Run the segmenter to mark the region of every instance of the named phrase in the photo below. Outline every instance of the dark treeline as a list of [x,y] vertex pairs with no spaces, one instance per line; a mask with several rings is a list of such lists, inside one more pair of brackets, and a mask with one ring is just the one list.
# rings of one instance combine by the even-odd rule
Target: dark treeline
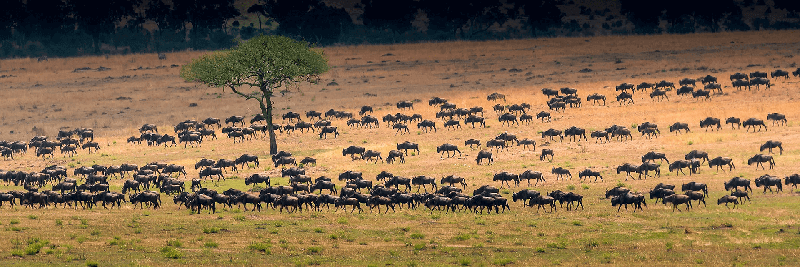
[[235,44],[237,39],[248,39],[259,34],[280,34],[322,45],[341,44],[392,43],[450,40],[475,40],[521,38],[548,36],[586,36],[616,34],[645,34],[735,31],[800,28],[800,0],[713,0],[695,1],[683,0],[661,1],[621,0],[602,9],[595,9],[567,0],[524,1],[520,0],[486,1],[422,0],[364,0],[347,9],[333,1],[311,0],[261,0],[245,9],[236,8],[236,0],[203,0],[185,1],[163,0],[10,0],[4,3],[0,12],[0,57],[58,57],[83,55],[178,51],[188,49],[205,50],[227,48]]

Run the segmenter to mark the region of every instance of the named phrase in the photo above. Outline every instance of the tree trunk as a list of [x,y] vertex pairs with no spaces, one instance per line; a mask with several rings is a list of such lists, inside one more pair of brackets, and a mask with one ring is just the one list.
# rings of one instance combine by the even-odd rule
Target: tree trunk
[[274,130],[273,121],[272,110],[273,112],[273,107],[271,99],[271,92],[264,92],[264,97],[259,100],[260,107],[263,115],[266,121],[269,133],[270,139],[270,154],[272,155],[277,154],[277,148],[276,135]]

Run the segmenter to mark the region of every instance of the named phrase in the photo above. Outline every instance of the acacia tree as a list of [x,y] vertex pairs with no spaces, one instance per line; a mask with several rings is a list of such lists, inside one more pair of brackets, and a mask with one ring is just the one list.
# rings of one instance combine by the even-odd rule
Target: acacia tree
[[270,138],[270,154],[277,154],[277,146],[273,123],[273,104],[272,97],[278,88],[286,88],[300,82],[315,80],[321,74],[328,70],[327,60],[322,51],[311,47],[308,42],[294,40],[283,36],[266,36],[262,35],[240,43],[237,47],[231,49],[204,55],[181,68],[181,77],[190,82],[199,82],[210,86],[230,89],[234,93],[248,100],[254,100],[258,102],[262,113],[266,120]]

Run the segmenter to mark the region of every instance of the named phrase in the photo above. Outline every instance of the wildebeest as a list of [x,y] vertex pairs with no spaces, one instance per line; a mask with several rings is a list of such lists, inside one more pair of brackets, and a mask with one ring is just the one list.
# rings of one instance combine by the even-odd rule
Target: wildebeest
[[582,171],[579,172],[579,179],[582,180],[586,178],[589,178],[594,177],[596,182],[598,178],[602,180],[604,179],[600,173],[601,172],[594,171],[590,169],[587,168]]
[[510,113],[503,113],[498,119],[499,123],[500,121],[502,126],[503,125],[508,124],[508,126],[511,126],[512,123],[517,125],[519,124],[517,118],[517,116]]
[[219,159],[214,166],[215,167],[217,168],[221,168],[227,171],[226,168],[230,167],[233,171],[237,171],[237,167],[236,166],[237,164],[235,160]]
[[687,133],[690,131],[687,123],[676,122],[669,127],[670,132],[676,132],[676,134],[680,133],[680,130],[685,130],[686,134]]
[[621,92],[616,98],[616,100],[621,104],[619,105],[626,104],[634,104],[634,102],[631,94],[626,92]]
[[728,117],[725,122],[726,124],[730,124],[732,125],[732,129],[737,129],[734,127],[738,125],[739,128],[741,128],[741,124],[742,124],[740,119],[735,117]]
[[763,162],[768,162],[769,164],[770,169],[774,169],[773,168],[775,164],[773,157],[770,155],[756,154],[748,160],[748,165],[753,165],[751,164],[756,163],[756,170],[759,165],[764,169]]
[[548,97],[558,96],[559,94],[560,93],[556,90],[551,89],[547,88],[542,88],[541,90],[544,95]]
[[732,171],[735,167],[733,163],[731,158],[725,157],[716,157],[716,158],[709,160],[709,168],[714,168],[712,167],[716,166],[718,171],[721,167],[724,172],[724,168],[723,165],[728,165],[729,167],[729,171]]
[[696,84],[696,80],[691,78],[684,78],[680,80],[679,83],[680,86],[689,85],[695,86]]
[[754,118],[750,118],[741,123],[746,129],[746,131],[749,131],[749,128],[752,127],[755,133],[755,127],[758,126],[758,130],[761,131],[761,127],[762,127],[766,130],[767,130],[767,126],[765,125],[763,120],[758,119]]
[[355,159],[355,155],[359,155],[363,160],[364,155],[363,155],[366,150],[364,147],[356,146],[350,146],[342,150],[343,156],[345,156],[350,155],[353,160]]
[[750,86],[751,84],[749,80],[736,80],[732,81],[732,86],[738,90],[741,90],[743,86],[746,90],[750,90]]
[[643,163],[649,161],[653,161],[657,159],[664,161],[667,161],[667,163],[671,163],[670,162],[666,157],[664,153],[660,153],[652,151],[650,151],[641,157]]
[[755,183],[756,187],[764,187],[764,194],[768,188],[773,193],[772,186],[774,186],[777,188],[776,192],[778,192],[782,191],[782,184],[780,180],[780,178],[768,175],[763,175],[760,177],[755,179]]
[[479,117],[472,115],[468,116],[470,117],[465,118],[465,126],[468,122],[473,128],[475,127],[475,123],[478,123],[480,126],[485,128],[486,127],[485,120],[483,117]]
[[709,91],[714,90],[718,91],[716,92],[719,93],[723,93],[722,88],[722,86],[718,83],[709,83],[704,86],[704,89]]
[[739,186],[740,187],[744,187],[745,192],[746,191],[748,190],[752,192],[752,188],[750,186],[750,180],[740,177],[734,177],[729,180],[730,181],[724,182],[724,187],[726,191],[735,190],[737,190]]
[[495,92],[487,96],[487,101],[496,101],[500,99],[501,99],[504,101],[506,101],[506,97],[504,94],[500,94],[500,93]]
[[246,164],[247,164],[249,169],[249,165],[248,163],[252,162],[255,164],[255,168],[259,166],[259,163],[258,156],[250,154],[244,154],[235,160],[235,164],[238,165],[242,165],[242,170]]
[[417,124],[417,127],[422,129],[423,131],[427,133],[428,132],[432,129],[435,133],[437,129],[436,128],[435,122],[428,120],[423,120],[423,121]]
[[731,81],[738,80],[749,80],[749,79],[748,75],[743,73],[738,73],[738,72],[729,76]]
[[708,187],[707,185],[703,183],[698,183],[693,181],[685,184],[682,184],[681,189],[681,191],[702,191],[707,197],[708,193]]
[[683,86],[677,89],[676,94],[679,96],[689,94],[693,94],[694,90],[694,88],[690,86]]
[[[446,143],[437,147],[437,153],[447,153],[449,159],[449,157],[450,157],[455,156],[455,152],[458,152],[460,156],[461,155],[461,151],[458,149],[456,145]],[[451,156],[449,152],[453,152],[453,155]]]
[[646,91],[647,89],[654,88],[655,86],[655,84],[646,82],[643,82],[636,86],[636,90]]
[[712,83],[716,83],[717,82],[717,78],[713,76],[709,75],[707,75],[701,79],[702,84]]
[[141,191],[140,190],[140,182],[133,180],[126,180],[123,185],[121,192],[124,194],[125,194],[130,190],[137,192]]
[[519,175],[515,174],[506,171],[502,171],[504,172],[496,173],[493,177],[493,181],[501,181],[501,189],[504,182],[508,187],[510,187],[509,181],[513,181],[515,184],[515,186],[519,186]]
[[656,199],[657,202],[659,199],[663,200],[663,198],[672,195],[676,194],[675,193],[672,189],[662,188],[655,188],[649,192],[650,194],[650,199]]
[[708,153],[704,151],[694,150],[691,151],[685,155],[685,160],[698,159],[702,159],[703,161],[704,162],[709,160],[708,157]]
[[409,101],[401,101],[395,104],[398,109],[412,109],[413,111],[413,102]]
[[796,174],[793,174],[784,178],[784,184],[788,186],[789,185],[791,184],[794,188],[797,188],[797,185],[800,184],[800,174],[794,173]]
[[284,165],[282,166],[289,165],[297,165],[296,161],[294,157],[281,157],[274,161],[274,164],[276,168],[279,166]]
[[617,196],[616,196],[611,199],[612,206],[618,206],[618,213],[624,204],[627,211],[627,205],[634,205],[634,213],[637,209],[642,210],[642,203],[646,206],[646,202],[643,194],[628,192]]
[[[690,168],[690,175],[694,172],[692,168],[692,164],[691,161],[685,160],[677,160],[669,164],[669,171],[672,172],[676,170],[685,175],[683,171],[684,168]],[[677,171],[676,174],[677,176]]]
[[480,150],[478,154],[476,160],[476,162],[479,166],[482,159],[486,159],[487,160],[487,164],[492,164],[493,160],[493,156],[491,151],[484,150]]
[[305,166],[313,165],[316,166],[316,159],[311,157],[306,157],[301,160],[300,164],[303,164]]
[[650,92],[650,99],[652,99],[658,97],[658,101],[660,101],[666,98],[668,102],[669,100],[669,96],[667,96],[667,91],[661,90],[662,89],[657,89]]
[[549,137],[550,141],[554,141],[553,137],[560,137],[560,140],[563,141],[562,131],[551,128],[547,130],[542,132],[542,138]]
[[706,100],[710,98],[710,91],[704,90],[699,90],[692,92],[692,97],[695,98],[701,97],[705,97]]
[[381,156],[381,152],[376,151],[372,150],[367,150],[362,154],[362,158],[366,160],[367,161],[374,160],[376,164],[379,160],[383,160],[383,157]]
[[481,144],[480,140],[474,139],[470,139],[465,141],[465,146],[470,146],[470,148],[473,148],[474,145],[477,145],[479,148],[481,145]]
[[579,141],[582,136],[584,140],[588,140],[585,133],[585,129],[573,126],[569,128],[564,130],[564,136],[569,136],[572,141]]
[[766,148],[770,154],[771,152],[772,154],[772,149],[777,147],[779,150],[780,155],[782,155],[783,150],[781,141],[777,141],[769,140],[760,146],[760,152],[763,152]]
[[517,142],[517,146],[523,145],[523,149],[527,149],[527,146],[532,146],[534,151],[536,147],[536,142],[533,140],[527,138],[520,140]]
[[552,174],[556,174],[557,176],[557,180],[560,179],[561,179],[561,177],[565,175],[569,176],[570,180],[572,177],[572,176],[569,170],[561,167],[553,167],[551,171]]
[[450,120],[444,123],[444,127],[449,129],[450,128],[454,129],[456,128],[461,129],[461,126],[460,121],[452,120]]
[[415,143],[407,141],[404,141],[406,142],[396,144],[396,149],[399,150],[403,150],[406,156],[407,154],[408,156],[408,150],[414,150],[416,154],[419,154],[419,145]]
[[319,112],[312,110],[306,112],[306,117],[311,120],[313,118],[321,119],[322,114]]
[[734,205],[734,209],[735,209],[737,204],[739,204],[738,199],[737,197],[733,196],[729,196],[725,195],[727,196],[723,196],[719,199],[718,200],[718,205],[725,203],[725,206],[729,208],[728,205],[728,203],[733,203]]
[[603,138],[605,138],[605,142],[609,142],[609,136],[608,132],[604,131],[595,131],[591,133],[591,137],[596,138],[596,144],[598,141],[602,141]]
[[655,84],[655,89],[664,88],[670,88],[674,89],[675,87],[674,83],[663,80]]
[[199,177],[200,179],[204,179],[205,177],[214,178],[211,176],[216,176],[218,181],[221,179],[226,179],[224,178],[222,169],[218,168],[206,167],[199,172]]
[[781,125],[785,125],[787,122],[787,120],[784,114],[776,113],[771,113],[767,115],[767,120],[771,120],[773,123],[774,126],[777,122],[778,123]]
[[662,202],[664,204],[671,203],[673,206],[673,212],[674,212],[676,208],[679,212],[681,211],[677,206],[681,204],[685,204],[687,206],[686,209],[687,211],[692,207],[690,201],[691,200],[689,196],[683,194],[677,195],[679,194],[676,194],[665,197],[664,198]]
[[715,125],[718,131],[721,127],[720,121],[718,118],[708,117],[701,121],[700,122],[700,128],[706,128],[706,127],[710,128]]
[[538,113],[537,114],[536,118],[542,120],[543,123],[545,119],[546,118],[548,122],[549,122],[551,118],[550,113],[543,111],[542,111]]
[[[634,91],[634,85],[629,83],[623,83],[619,85],[618,85],[615,87],[616,91],[622,91],[624,92],[628,90]],[[587,100],[588,102],[588,99]]]
[[226,118],[225,123],[227,124],[231,124],[234,126],[238,123],[240,123],[242,126],[243,128],[245,118],[242,116],[233,116]]
[[593,105],[598,103],[598,101],[602,101],[604,103],[601,105],[605,106],[606,98],[605,96],[597,93],[594,93],[594,94],[587,96],[587,101],[592,101],[593,103]]
[[770,80],[766,78],[756,78],[750,80],[750,85],[755,85],[757,89],[760,89],[760,85],[765,85],[765,86],[768,90],[771,86],[772,85]]
[[540,157],[540,161],[544,161],[547,157],[548,156],[550,157],[550,161],[552,161],[554,156],[554,153],[552,149],[542,149],[541,152]]
[[429,101],[429,105],[432,106],[440,105],[446,103],[447,103],[447,99],[445,99],[438,97],[432,97]]
[[321,127],[319,135],[321,140],[324,136],[324,138],[327,139],[327,134],[331,134],[330,133],[334,134],[334,138],[338,137],[339,134],[338,129],[338,128],[334,126],[326,126],[322,128]]
[[495,148],[496,148],[499,150],[500,150],[506,147],[506,142],[502,140],[496,139],[491,139],[486,142],[486,147],[490,149]]

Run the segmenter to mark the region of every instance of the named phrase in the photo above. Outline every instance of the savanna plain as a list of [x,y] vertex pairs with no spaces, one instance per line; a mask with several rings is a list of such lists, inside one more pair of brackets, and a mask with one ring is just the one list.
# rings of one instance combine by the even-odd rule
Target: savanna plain
[[[277,146],[299,158],[316,157],[318,165],[304,167],[309,175],[335,177],[347,170],[360,171],[371,181],[381,170],[405,177],[458,175],[467,179],[467,194],[482,185],[502,186],[491,178],[497,172],[541,171],[547,182],[500,189],[512,208],[499,214],[401,209],[384,213],[364,207],[364,213],[327,209],[289,213],[265,207],[261,212],[217,206],[217,213],[195,213],[172,203],[172,197],[162,194],[163,207],[143,210],[130,204],[110,209],[0,207],[0,259],[3,265],[80,265],[99,266],[226,265],[461,266],[604,265],[800,265],[800,199],[797,189],[786,186],[777,194],[754,187],[750,200],[731,209],[715,201],[727,193],[722,183],[737,175],[752,180],[766,173],[781,178],[800,172],[799,77],[773,79],[770,89],[737,90],[730,85],[729,74],[795,69],[800,49],[800,31],[761,31],[738,33],[571,38],[323,47],[331,68],[317,83],[300,85],[274,97],[276,116],[289,112],[340,110],[358,113],[362,105],[371,105],[377,118],[390,113],[418,114],[437,123],[438,131],[427,133],[410,124],[411,133],[398,135],[384,123],[373,129],[349,128],[343,120],[331,120],[342,135],[321,140],[316,133],[279,133]],[[56,153],[52,159],[36,158],[32,151],[0,162],[0,169],[32,172],[54,164],[75,168],[94,165],[144,164],[157,161],[186,166],[187,181],[198,176],[193,164],[201,159],[233,159],[246,152],[261,157],[261,166],[228,172],[223,182],[203,181],[207,188],[251,190],[243,178],[262,171],[271,175],[273,185],[289,183],[269,161],[268,141],[261,136],[239,143],[222,135],[195,147],[153,147],[125,142],[144,123],[155,123],[162,132],[172,134],[172,126],[184,120],[238,115],[250,118],[258,112],[258,106],[220,89],[183,81],[179,76],[180,67],[206,51],[169,52],[162,61],[155,54],[113,55],[106,57],[54,58],[40,62],[33,58],[0,60],[0,139],[24,142],[37,135],[55,137],[58,129],[93,128],[101,150],[90,154],[84,150],[71,157]],[[692,181],[709,184],[708,204],[680,212],[648,198],[643,210],[613,208],[604,191],[620,184],[645,194],[658,183],[678,185]],[[693,149],[733,159],[736,169],[719,171],[704,164],[695,175],[678,175],[661,165],[661,176],[634,180],[616,172],[616,165],[641,162],[641,156],[650,151],[662,152],[673,162]],[[531,103],[530,114],[548,110],[541,88],[576,88],[581,99],[595,92],[607,96],[606,106],[584,101],[581,107],[552,113],[552,121],[502,126],[491,106]],[[668,93],[669,100],[655,101],[643,92],[635,92],[632,105],[615,102],[615,85],[699,77],[716,76],[724,88],[706,100]],[[487,128],[445,129],[427,100],[437,95],[460,107],[482,106],[486,111]],[[545,193],[555,190],[570,191],[583,195],[584,209],[545,212],[511,200],[511,194],[527,187]],[[578,126],[589,132],[618,124],[633,129],[633,140],[598,143],[593,139],[562,142],[541,138],[541,131]],[[386,153],[404,140],[420,144],[420,153],[409,154],[404,164],[371,163],[342,156],[341,149],[354,144]],[[536,140],[536,150],[516,146],[494,153],[494,164],[475,164],[478,150],[463,145],[471,137],[485,142],[504,132]],[[764,119],[769,130],[750,132],[723,124],[721,129],[700,129],[699,122],[707,117]],[[785,151],[773,153],[776,166],[765,170],[747,165],[747,158],[759,153],[759,146],[769,140],[782,141]],[[662,134],[648,139],[634,129],[645,121],[657,124]],[[436,153],[436,147],[445,143],[457,144],[463,154],[448,158]],[[602,172],[603,180],[578,180],[577,173],[586,168]],[[772,112],[785,114],[789,123],[780,127],[765,119]],[[554,166],[569,169],[574,178],[557,180],[550,171]],[[689,123],[690,133],[669,133],[668,126],[676,122]],[[554,160],[539,161],[541,147],[554,150]],[[396,101],[414,101],[414,110],[397,110]],[[490,102],[485,96],[495,92],[506,95],[506,101]],[[111,179],[111,191],[120,191],[123,179]],[[0,190],[23,190],[21,186],[2,185]]]

